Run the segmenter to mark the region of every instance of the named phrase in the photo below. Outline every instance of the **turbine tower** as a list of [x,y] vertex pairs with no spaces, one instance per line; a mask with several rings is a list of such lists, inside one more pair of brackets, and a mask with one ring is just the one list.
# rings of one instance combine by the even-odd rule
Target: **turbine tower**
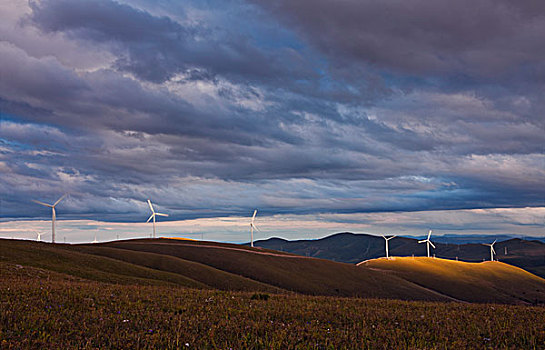
[[36,203],[44,206],[49,207],[52,209],[52,243],[55,243],[55,229],[56,213],[55,208],[61,201],[67,195],[65,194],[59,198],[54,204],[49,204],[39,201],[35,200],[31,200]]
[[254,242],[254,229],[260,231],[258,227],[254,223],[257,212],[257,209],[255,209],[252,217],[250,225],[251,239],[251,247],[254,247],[253,240]]
[[385,240],[386,254],[386,258],[389,259],[389,252],[388,245],[388,241],[396,237],[395,235],[388,238],[386,236],[382,235],[382,236]]
[[147,201],[152,213],[148,220],[146,221],[149,222],[152,218],[153,220],[153,238],[157,237],[156,236],[156,228],[155,230],[156,217],[157,215],[162,216],[168,217],[168,214],[166,214],[155,212],[155,211],[150,200],[148,199]]
[[92,243],[94,244],[98,243],[97,237],[97,233],[95,230],[94,241]]
[[436,248],[430,240],[431,235],[432,231],[433,230],[429,230],[429,232],[427,238],[428,239],[418,241],[418,243],[427,243],[427,256],[429,259],[430,255],[430,244],[434,249]]
[[494,261],[494,254],[496,254],[496,253],[493,247],[497,240],[496,239],[493,243],[489,244],[484,244],[482,245],[489,246],[490,248],[490,252],[491,260],[489,261]]

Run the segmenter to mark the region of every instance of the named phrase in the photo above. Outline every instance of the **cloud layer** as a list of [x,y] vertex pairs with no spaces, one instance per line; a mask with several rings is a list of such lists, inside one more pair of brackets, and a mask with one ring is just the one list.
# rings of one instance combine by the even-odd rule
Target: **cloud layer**
[[148,197],[175,219],[209,218],[248,214],[257,206],[265,216],[290,213],[303,215],[545,206],[545,48],[541,43],[545,32],[545,6],[532,1],[425,2],[416,0],[387,2],[353,1],[190,1],[175,5],[167,1],[140,2],[44,0],[3,3],[0,12],[0,165],[3,220],[47,217],[47,210],[29,203],[31,198],[52,202],[65,191],[71,195],[63,204],[64,218],[115,221],[139,221],[146,218]]

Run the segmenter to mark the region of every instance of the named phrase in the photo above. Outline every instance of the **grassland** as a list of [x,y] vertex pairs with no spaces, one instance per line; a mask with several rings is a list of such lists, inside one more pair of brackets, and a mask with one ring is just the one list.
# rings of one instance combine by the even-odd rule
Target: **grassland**
[[360,266],[382,271],[391,274],[458,300],[480,302],[511,303],[515,300],[521,303],[545,304],[545,280],[520,268],[496,261],[490,261],[478,263],[471,263],[445,259],[421,257],[395,257],[390,259],[374,259],[361,263]]
[[3,262],[0,266],[0,345],[1,349],[46,348],[65,349],[69,348],[90,349],[104,348],[137,349],[401,349],[543,349],[545,342],[545,307],[424,302],[314,296],[305,296],[298,294],[270,294],[270,298],[252,298],[253,293],[184,288],[172,285],[152,286],[117,284],[91,281],[44,269]]
[[440,259],[414,258],[397,258],[393,260],[375,259],[361,266],[305,257],[268,250],[220,243],[164,239],[149,239],[112,242],[104,244],[74,245],[51,244],[28,241],[2,240],[0,246],[0,262],[11,263],[64,274],[80,279],[108,283],[135,285],[169,286],[230,291],[261,292],[283,294],[294,292],[309,295],[333,296],[432,301],[449,301],[545,304],[545,280],[515,267],[500,263],[488,263],[472,264]]
[[[120,256],[125,256],[126,252],[151,253],[198,263],[235,275],[240,276],[288,291],[314,295],[356,296],[365,297],[377,297],[403,299],[444,301],[449,299],[436,293],[394,276],[390,276],[367,269],[362,269],[352,265],[276,252],[237,246],[228,246],[211,242],[205,244],[181,243],[171,240],[135,241],[114,242],[105,246],[117,249]],[[131,260],[135,264],[141,264],[142,260],[136,254],[137,260]],[[86,252],[90,252],[89,247],[77,247]]]

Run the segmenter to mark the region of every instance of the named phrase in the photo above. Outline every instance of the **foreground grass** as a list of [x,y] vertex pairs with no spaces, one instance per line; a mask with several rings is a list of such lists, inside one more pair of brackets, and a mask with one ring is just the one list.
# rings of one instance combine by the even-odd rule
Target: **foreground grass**
[[253,293],[185,289],[165,286],[126,286],[84,281],[40,271],[17,267],[17,271],[2,269],[0,279],[0,347],[8,349],[31,348],[127,348],[134,349],[161,348],[182,349],[195,348],[240,349],[247,348],[280,349],[340,349],[344,348],[371,349],[464,349],[494,348],[539,349],[545,348],[545,308],[538,307],[395,301],[291,295],[273,295],[256,298]]

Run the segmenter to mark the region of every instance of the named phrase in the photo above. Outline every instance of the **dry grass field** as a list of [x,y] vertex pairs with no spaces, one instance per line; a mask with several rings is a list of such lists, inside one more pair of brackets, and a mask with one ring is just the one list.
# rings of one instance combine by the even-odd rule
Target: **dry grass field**
[[2,349],[41,348],[68,348],[91,349],[106,348],[131,349],[351,349],[545,349],[545,308],[528,306],[423,302],[316,296],[305,296],[298,294],[272,294],[193,289],[176,286],[149,286],[106,283],[86,280],[37,268],[6,263],[0,263],[0,344]]
[[[445,349],[545,349],[545,306],[531,301],[545,291],[543,279],[511,266],[498,263],[470,264],[437,259],[377,259],[360,266],[231,245],[160,239],[73,246],[20,241],[2,240],[0,246],[0,349],[38,348],[123,349]],[[470,303],[484,299],[498,303]]]

